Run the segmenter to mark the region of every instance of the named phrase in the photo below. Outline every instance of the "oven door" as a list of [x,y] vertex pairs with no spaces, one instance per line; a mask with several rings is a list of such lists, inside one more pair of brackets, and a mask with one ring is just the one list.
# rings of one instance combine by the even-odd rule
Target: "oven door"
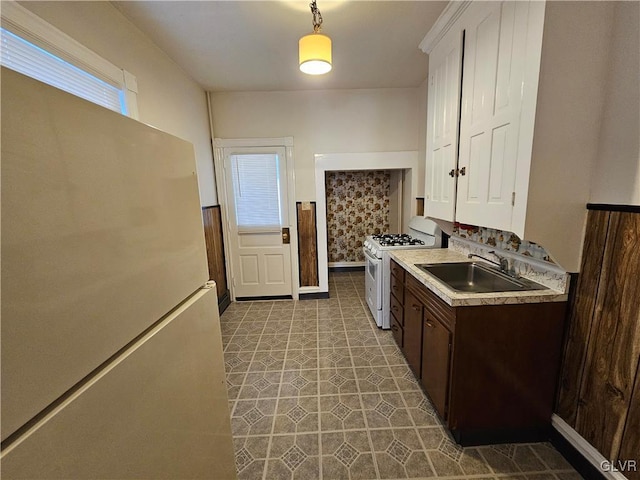
[[366,300],[373,315],[377,321],[382,308],[382,260],[375,257],[367,250],[363,249],[365,256],[365,288]]

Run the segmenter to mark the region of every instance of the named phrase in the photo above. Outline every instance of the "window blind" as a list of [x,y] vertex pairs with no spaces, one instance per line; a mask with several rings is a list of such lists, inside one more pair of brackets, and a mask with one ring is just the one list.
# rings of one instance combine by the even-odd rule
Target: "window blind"
[[5,29],[0,27],[1,38],[0,63],[6,67],[97,104],[123,114],[127,114],[124,92],[116,87],[67,62]]
[[232,156],[232,173],[236,210],[236,218],[239,229],[256,228],[260,229],[269,228],[277,229],[281,226],[280,205],[279,164],[277,154],[239,154]]

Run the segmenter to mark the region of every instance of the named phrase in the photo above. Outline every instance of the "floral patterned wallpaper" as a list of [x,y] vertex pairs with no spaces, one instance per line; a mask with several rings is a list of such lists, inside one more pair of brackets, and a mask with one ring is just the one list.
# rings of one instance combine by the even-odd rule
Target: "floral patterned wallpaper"
[[328,236],[328,262],[364,262],[362,245],[366,236],[381,233],[387,233],[389,229],[389,213],[390,173],[386,171],[334,171],[326,173],[327,228]]
[[552,263],[555,263],[543,247],[533,242],[522,240],[516,235],[510,232],[470,225],[459,224],[455,223],[453,230],[453,234],[466,239],[479,243],[488,245],[495,248],[516,253]]

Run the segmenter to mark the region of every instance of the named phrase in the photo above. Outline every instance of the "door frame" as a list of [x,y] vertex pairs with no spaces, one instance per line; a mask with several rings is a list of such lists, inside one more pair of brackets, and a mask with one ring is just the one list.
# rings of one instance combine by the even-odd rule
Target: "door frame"
[[[327,211],[325,171],[378,170],[391,170],[398,169],[411,171],[410,188],[404,188],[402,203],[409,214],[409,218],[405,219],[407,223],[411,217],[416,216],[416,204],[415,199],[418,193],[418,151],[392,151],[388,152],[344,153],[314,154],[315,168],[316,211],[317,225],[317,246],[319,287],[303,287],[305,293],[329,292],[328,271]],[[402,230],[406,229],[404,224]]]
[[299,300],[299,274],[297,216],[295,189],[295,180],[293,146],[293,136],[288,137],[256,138],[242,138],[230,139],[214,138],[213,142],[214,152],[214,171],[216,187],[221,211],[223,226],[222,230],[224,243],[225,263],[229,288],[232,302],[236,300],[235,287],[232,275],[233,269],[229,233],[228,193],[226,186],[224,168],[225,155],[224,150],[231,148],[262,147],[283,147],[285,151],[288,202],[286,206],[289,218],[291,267],[291,295],[294,300]]

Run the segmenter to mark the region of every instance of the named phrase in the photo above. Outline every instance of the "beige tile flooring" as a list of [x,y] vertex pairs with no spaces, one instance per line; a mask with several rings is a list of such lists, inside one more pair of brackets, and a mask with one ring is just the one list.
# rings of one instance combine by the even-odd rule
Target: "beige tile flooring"
[[272,480],[287,479],[395,479],[436,477],[490,479],[572,480],[581,478],[549,443],[461,448],[450,439],[395,344],[391,333],[377,328],[364,302],[364,273],[334,273],[330,277],[330,300],[233,303],[221,317],[225,362],[238,475],[240,479]]

